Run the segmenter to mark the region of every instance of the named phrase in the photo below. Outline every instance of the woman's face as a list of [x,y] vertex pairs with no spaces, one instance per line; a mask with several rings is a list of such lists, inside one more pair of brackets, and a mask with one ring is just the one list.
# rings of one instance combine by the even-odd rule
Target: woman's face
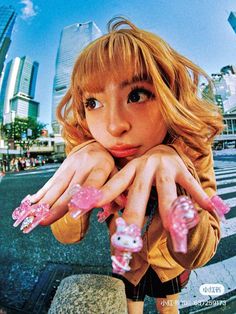
[[142,155],[151,148],[161,143],[167,132],[167,128],[159,109],[158,100],[155,94],[153,84],[148,80],[142,79],[134,76],[130,81],[126,80],[116,81],[107,81],[104,84],[104,89],[94,93],[85,93],[84,98],[85,113],[88,127],[93,137],[115,157],[119,158],[125,162],[134,158]]

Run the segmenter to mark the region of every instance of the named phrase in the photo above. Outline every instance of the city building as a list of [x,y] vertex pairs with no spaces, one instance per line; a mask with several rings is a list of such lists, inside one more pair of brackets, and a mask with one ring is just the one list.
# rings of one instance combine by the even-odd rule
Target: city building
[[4,124],[11,123],[14,117],[26,118],[28,117],[37,118],[39,114],[39,102],[34,100],[35,94],[37,74],[39,65],[39,62],[33,61],[28,57],[25,56],[21,58],[17,57],[9,62],[7,63],[3,79],[1,92],[0,99],[0,118],[2,118]]
[[219,106],[223,115],[223,119],[225,127],[222,133],[215,137],[213,148],[218,150],[228,148],[236,148],[236,67],[231,65],[227,65],[222,68],[219,73],[213,74],[211,75],[214,88],[212,94],[212,90],[209,85],[204,83],[200,85],[200,90],[202,94],[202,97],[214,102]]
[[215,100],[218,105],[221,109],[223,113],[232,113],[236,112],[236,71],[235,66],[231,66],[229,65],[224,67],[223,67],[220,72],[220,73],[215,74],[211,74],[214,85],[215,90],[214,91],[215,96]]
[[231,12],[228,18],[228,21],[236,34],[236,12]]
[[4,64],[5,59],[11,42],[11,36],[13,28],[16,18],[16,13],[12,7],[10,6],[0,6],[0,79],[3,70]]
[[230,114],[225,114],[223,115],[225,127],[224,131],[219,135],[215,137],[214,143],[213,147],[216,149],[235,148],[236,148],[236,113],[232,113]]
[[100,30],[94,22],[89,22],[85,23],[79,23],[71,25],[66,27],[62,30],[60,40],[59,47],[57,53],[55,68],[55,73],[53,86],[52,107],[52,127],[54,134],[60,134],[60,129],[55,114],[57,105],[65,94],[68,88],[70,83],[70,79],[73,66],[78,55],[84,47],[86,47],[89,43],[102,35]]

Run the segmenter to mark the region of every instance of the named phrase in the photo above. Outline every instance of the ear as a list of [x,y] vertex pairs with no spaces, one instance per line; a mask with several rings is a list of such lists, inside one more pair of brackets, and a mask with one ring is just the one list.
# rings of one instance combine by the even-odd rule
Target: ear
[[141,235],[141,229],[137,226],[134,224],[132,224],[128,226],[128,230],[130,234],[136,237],[140,237]]
[[122,217],[120,217],[116,219],[117,231],[118,232],[123,231],[125,229],[127,225],[125,221]]

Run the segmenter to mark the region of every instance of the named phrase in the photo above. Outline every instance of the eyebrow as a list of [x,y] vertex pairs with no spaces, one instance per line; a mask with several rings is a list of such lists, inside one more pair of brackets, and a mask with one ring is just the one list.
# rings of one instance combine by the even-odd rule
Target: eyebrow
[[121,82],[120,84],[120,88],[122,88],[122,89],[129,85],[139,82],[145,81],[151,83],[152,81],[150,77],[146,74],[141,74],[143,75],[136,75],[131,78],[131,80],[126,80]]
[[[152,81],[151,77],[146,74],[139,74],[141,75],[136,75],[131,78],[130,80],[126,80],[122,81],[119,85],[120,88],[123,89],[128,86],[138,82],[145,82],[152,83]],[[97,89],[95,93],[102,93],[104,92],[104,88],[100,88],[98,91]]]

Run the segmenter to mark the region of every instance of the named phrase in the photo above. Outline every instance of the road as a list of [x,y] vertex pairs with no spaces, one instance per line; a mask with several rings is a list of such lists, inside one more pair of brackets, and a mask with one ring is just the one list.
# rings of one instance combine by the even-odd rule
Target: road
[[[96,222],[96,209],[92,216],[89,232],[81,243],[74,245],[63,245],[57,242],[52,235],[49,228],[36,228],[30,235],[25,235],[18,229],[12,228],[11,212],[25,195],[34,193],[52,176],[58,166],[54,165],[44,167],[40,169],[6,175],[2,180],[0,186],[0,241],[1,245],[0,264],[1,268],[0,275],[0,308],[7,307],[7,313],[36,313],[41,314],[45,313],[57,286],[62,278],[73,273],[94,273],[110,274],[111,270],[108,235],[105,225]],[[182,292],[180,302],[181,313],[194,313],[199,309],[204,309],[211,305],[219,305],[221,301],[220,313],[226,309],[226,301],[236,295],[236,259],[235,255],[236,249],[236,225],[235,221],[236,193],[236,154],[228,156],[215,156],[216,177],[218,188],[218,194],[232,207],[231,211],[226,217],[226,221],[222,226],[222,239],[215,256],[206,266],[192,272],[190,282]],[[225,294],[216,298],[201,295],[199,291],[200,285],[205,283],[220,283],[224,286]],[[145,313],[156,313],[153,301],[148,297],[145,307]]]

